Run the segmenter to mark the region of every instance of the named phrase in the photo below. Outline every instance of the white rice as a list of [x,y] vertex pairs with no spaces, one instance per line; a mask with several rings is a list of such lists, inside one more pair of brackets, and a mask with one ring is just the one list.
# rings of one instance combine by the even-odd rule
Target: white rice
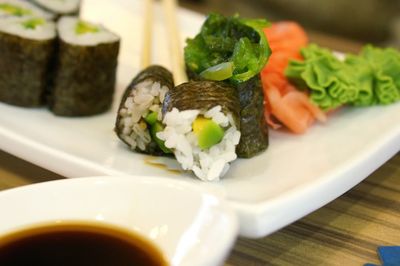
[[49,10],[54,12],[63,14],[72,13],[78,11],[80,3],[80,0],[34,0],[34,2]]
[[166,95],[168,91],[168,87],[164,86],[157,82],[153,82],[150,80],[146,80],[136,85],[136,89],[132,89],[131,94],[126,99],[122,107],[119,111],[120,120],[119,129],[123,131],[121,134],[123,138],[130,146],[133,149],[139,148],[140,150],[145,151],[147,146],[151,141],[150,133],[146,123],[143,118],[144,118],[152,111],[158,113],[157,121],[162,121],[162,114],[161,107]]
[[[17,0],[0,0],[0,4],[9,4],[28,11],[28,14],[21,16],[24,17],[42,17],[46,19],[46,20],[50,20],[54,18],[54,14],[45,11],[31,3],[27,1]],[[18,17],[5,12],[4,10],[0,9],[0,18],[9,17]]]
[[26,17],[22,18],[12,17],[6,18],[0,19],[0,32],[6,33],[17,36],[27,39],[38,40],[49,40],[55,38],[56,36],[55,24],[49,21],[45,21],[44,24],[36,26],[34,29],[28,29],[22,24],[31,18]]
[[[166,127],[162,132],[157,133],[157,137],[165,141],[165,146],[173,150],[176,158],[184,170],[192,170],[197,177],[205,181],[215,181],[220,179],[228,170],[231,162],[238,158],[235,151],[240,139],[240,132],[236,127],[231,115],[225,115],[221,110],[221,106],[216,106],[206,112],[202,112],[198,110],[190,110],[180,111],[175,108],[166,114],[163,121]],[[209,118],[225,129],[225,133],[221,142],[205,150],[199,149],[197,137],[192,130],[192,124],[199,115]]]
[[57,28],[60,38],[67,43],[78,45],[90,46],[94,46],[98,45],[102,43],[110,43],[118,41],[119,37],[115,34],[109,31],[102,26],[97,24],[92,24],[99,28],[99,31],[91,33],[80,34],[76,34],[76,26],[79,21],[78,17],[65,16],[58,21]]

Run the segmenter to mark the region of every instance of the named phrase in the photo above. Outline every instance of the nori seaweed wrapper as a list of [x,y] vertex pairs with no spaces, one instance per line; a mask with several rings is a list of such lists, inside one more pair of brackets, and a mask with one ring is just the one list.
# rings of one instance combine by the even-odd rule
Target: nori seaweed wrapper
[[240,142],[236,149],[237,155],[242,158],[249,158],[254,156],[268,148],[268,127],[265,121],[264,114],[264,107],[263,103],[264,99],[260,76],[258,75],[249,80],[238,84],[235,86],[238,92],[241,107],[240,110],[241,125],[240,129],[241,133],[241,137]]
[[106,111],[111,107],[116,79],[116,72],[120,41],[107,43],[103,43],[93,46],[85,46],[75,45],[67,43],[60,38],[58,44],[57,59],[55,65],[55,72],[48,100],[49,107],[54,114],[62,116],[86,116],[98,114]]
[[6,33],[0,32],[0,101],[10,104],[25,107],[37,107],[44,104],[44,93],[48,81],[47,73],[50,62],[53,55],[55,39],[45,40],[33,40],[20,37]]
[[234,87],[224,82],[210,81],[202,80],[204,81],[193,81],[184,83],[174,88],[168,92],[165,98],[163,106],[163,114],[170,111],[174,108],[176,108],[180,111],[189,110],[201,110],[206,111],[218,105],[222,106],[222,112],[225,114],[231,113],[238,129],[240,128],[240,104],[237,92]]
[[132,81],[131,83],[125,92],[125,94],[129,94],[129,88],[133,89],[134,86],[148,79],[153,81],[154,82],[158,82],[162,85],[160,86],[165,86],[171,89],[174,87],[173,75],[172,74],[169,70],[159,65],[152,65],[143,70],[138,74],[136,76]]
[[[120,120],[123,118],[119,115],[119,111],[124,108],[124,104],[127,98],[131,95],[132,91],[136,89],[136,85],[147,80],[150,80],[154,83],[159,82],[161,86],[166,86],[170,90],[174,87],[174,83],[172,73],[164,67],[157,65],[151,65],[137,74],[130,84],[126,89],[123,95],[118,109],[118,113],[116,121],[114,130],[119,138],[126,144],[130,146],[122,136],[122,129],[120,125]],[[159,147],[153,139],[146,147],[145,152],[137,147],[135,149],[136,152],[157,156],[166,155]]]

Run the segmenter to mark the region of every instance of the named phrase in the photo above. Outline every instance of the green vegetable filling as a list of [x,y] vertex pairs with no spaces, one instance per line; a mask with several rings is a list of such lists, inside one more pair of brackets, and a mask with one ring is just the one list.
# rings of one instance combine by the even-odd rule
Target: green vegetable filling
[[152,138],[157,144],[160,149],[165,153],[172,153],[172,151],[165,146],[165,142],[157,137],[156,133],[163,131],[165,127],[157,120],[158,114],[159,113],[151,111],[144,119],[145,121],[146,122],[150,129],[150,134]]
[[205,118],[201,116],[197,118],[196,119],[192,125],[193,131],[197,137],[198,139],[198,144],[201,149],[208,149],[217,144],[220,143],[223,138],[224,134],[224,129],[221,127],[211,119]]
[[158,113],[156,112],[151,112],[144,118],[148,125],[149,124],[150,126],[155,124],[157,121]]
[[165,153],[172,153],[172,151],[168,148],[165,146],[165,142],[162,140],[158,138],[156,134],[164,130],[164,126],[159,122],[157,120],[150,128],[150,134],[152,138],[157,144],[161,150]]
[[209,68],[200,73],[200,77],[201,76],[206,79],[211,80],[220,81],[225,80],[233,76],[233,63],[231,62],[225,62]]
[[83,21],[79,21],[76,26],[75,29],[76,34],[81,35],[89,33],[95,33],[100,31],[100,29],[99,27],[89,23]]
[[214,80],[223,80],[228,79],[235,83],[243,82],[258,74],[262,69],[266,63],[271,53],[268,43],[263,32],[264,28],[270,24],[265,20],[253,20],[240,18],[236,15],[228,18],[218,14],[210,14],[204,23],[199,34],[192,39],[187,39],[187,44],[184,50],[185,62],[189,70],[197,74],[201,74],[204,78]]
[[27,29],[32,29],[32,30],[36,29],[36,27],[40,26],[45,24],[45,20],[41,18],[34,18],[27,20],[21,23]]
[[16,5],[9,4],[7,3],[2,3],[4,4],[0,4],[0,10],[10,15],[21,17],[27,15],[31,15],[32,13],[32,11],[28,9],[25,9]]

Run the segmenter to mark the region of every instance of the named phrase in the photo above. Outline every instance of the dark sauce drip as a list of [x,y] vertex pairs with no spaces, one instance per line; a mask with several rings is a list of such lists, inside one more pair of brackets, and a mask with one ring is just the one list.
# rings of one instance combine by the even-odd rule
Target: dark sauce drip
[[146,157],[144,161],[145,163],[146,164],[157,168],[162,169],[175,174],[180,174],[183,172],[180,170],[176,169],[172,169],[167,165],[157,161],[157,157],[153,157],[149,156],[147,157]]
[[158,266],[166,266],[167,264],[162,254],[155,246],[145,239],[140,236],[112,227],[87,224],[71,224],[65,225],[55,225],[41,226],[19,231],[4,237],[0,237],[0,266],[23,266],[27,265],[34,266],[38,265],[43,266],[51,265],[64,266],[87,266],[91,265],[102,266],[122,266],[135,265]]

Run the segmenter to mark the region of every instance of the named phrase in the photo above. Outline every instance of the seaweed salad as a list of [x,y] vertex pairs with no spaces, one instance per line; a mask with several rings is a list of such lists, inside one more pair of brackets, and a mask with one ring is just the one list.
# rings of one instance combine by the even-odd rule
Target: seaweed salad
[[247,19],[241,18],[237,15],[230,17],[225,17],[219,14],[211,13],[203,25],[199,34],[192,39],[187,39],[187,45],[184,50],[185,61],[188,72],[198,74],[206,79],[215,80],[224,80],[228,79],[235,83],[240,83],[248,80],[259,73],[267,62],[271,52],[266,38],[262,30],[270,24],[265,19]]
[[259,74],[267,62],[271,52],[268,42],[262,30],[270,24],[265,19],[249,19],[241,18],[237,15],[226,17],[219,14],[212,13],[207,18],[198,34],[192,39],[188,39],[184,52],[185,62],[188,75],[191,79],[202,79],[227,82],[234,86],[238,92],[240,104],[240,130],[242,135],[236,151],[239,157],[246,158],[252,157],[268,148],[268,129],[264,119],[263,92]]

